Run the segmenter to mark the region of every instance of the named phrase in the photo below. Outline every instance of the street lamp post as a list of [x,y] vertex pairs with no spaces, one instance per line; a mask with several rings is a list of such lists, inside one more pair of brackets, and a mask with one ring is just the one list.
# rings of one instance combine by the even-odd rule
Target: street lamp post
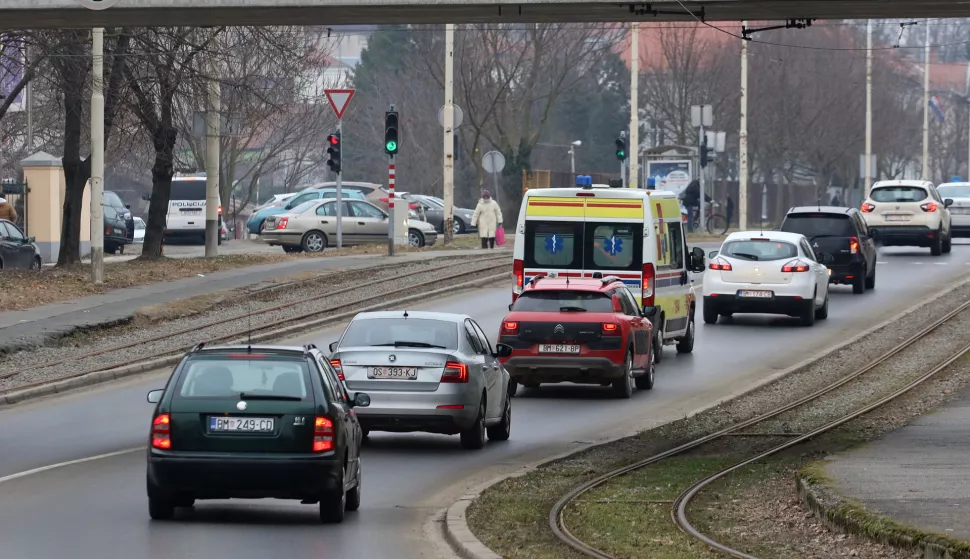
[[577,140],[572,142],[569,153],[571,157],[571,172],[574,176],[576,172],[575,165],[575,148],[581,146],[582,144],[581,140]]

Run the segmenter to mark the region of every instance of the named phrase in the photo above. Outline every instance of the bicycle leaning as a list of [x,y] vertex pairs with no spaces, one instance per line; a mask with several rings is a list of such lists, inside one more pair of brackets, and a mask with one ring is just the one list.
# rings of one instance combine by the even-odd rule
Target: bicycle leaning
[[[720,236],[725,235],[729,227],[729,221],[723,214],[715,213],[714,209],[721,206],[716,202],[710,202],[706,204],[705,213],[705,228],[709,234],[716,236]],[[700,229],[700,213],[698,207],[692,208],[692,214],[693,225],[692,230],[696,231]]]

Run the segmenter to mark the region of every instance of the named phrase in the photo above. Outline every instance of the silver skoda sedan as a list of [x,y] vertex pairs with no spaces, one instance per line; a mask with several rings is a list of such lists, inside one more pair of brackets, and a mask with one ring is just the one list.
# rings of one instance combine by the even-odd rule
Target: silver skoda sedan
[[370,431],[409,432],[427,432],[452,435],[459,434],[463,448],[481,449],[486,439],[504,441],[510,437],[511,415],[511,399],[508,394],[509,374],[496,358],[510,356],[511,346],[498,344],[494,349],[480,326],[467,315],[429,312],[386,311],[361,313],[355,316],[338,341],[330,345],[331,363],[345,383],[349,392],[365,392],[371,396],[371,407],[355,409],[365,436]]

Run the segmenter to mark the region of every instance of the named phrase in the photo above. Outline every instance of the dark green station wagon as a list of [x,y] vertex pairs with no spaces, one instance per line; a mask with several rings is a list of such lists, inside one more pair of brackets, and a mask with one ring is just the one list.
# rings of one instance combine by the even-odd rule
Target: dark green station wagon
[[153,416],[148,454],[147,483],[150,516],[154,519],[172,519],[177,507],[191,507],[197,499],[268,498],[300,500],[303,504],[318,504],[322,522],[342,522],[345,512],[359,509],[361,496],[361,472],[360,449],[363,437],[353,408],[369,406],[370,396],[358,392],[352,401],[326,357],[313,345],[301,347],[259,346],[206,346],[200,343],[177,364],[164,389],[149,392],[148,401],[157,405]]

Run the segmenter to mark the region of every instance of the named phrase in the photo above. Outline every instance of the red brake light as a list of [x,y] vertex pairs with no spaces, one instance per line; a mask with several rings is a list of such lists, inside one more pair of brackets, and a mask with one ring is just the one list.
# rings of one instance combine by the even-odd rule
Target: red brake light
[[930,213],[935,212],[939,205],[935,202],[929,202],[924,204],[919,207],[924,211]]
[[450,361],[446,363],[440,382],[445,383],[467,383],[469,379],[467,365],[460,363]]
[[709,269],[713,270],[728,271],[732,271],[732,267],[730,263],[723,259],[719,258],[715,258],[709,265]]
[[850,245],[850,250],[851,254],[857,254],[859,249],[859,239],[856,237],[850,237],[849,241]]
[[587,192],[583,191],[585,192],[579,192],[576,194],[577,196],[590,197],[595,197],[595,193],[591,192]]
[[317,416],[315,419],[314,427],[313,452],[324,452],[333,450],[334,446],[334,434],[333,423],[329,418]]
[[875,207],[876,206],[870,203],[863,203],[861,207],[862,212],[867,213],[874,211]]
[[286,217],[281,217],[277,225],[277,229],[286,229],[288,222],[288,218]]
[[331,367],[334,369],[338,376],[341,381],[345,381],[345,377],[342,371],[342,367],[340,359],[331,359],[330,362]]
[[151,436],[152,440],[151,444],[153,448],[165,450],[171,449],[170,426],[170,414],[160,414],[154,418],[152,426],[152,432]]
[[642,267],[642,290],[641,305],[645,307],[654,306],[654,300],[655,270],[652,263],[645,263]]
[[501,335],[517,335],[519,326],[518,322],[510,321],[504,321],[502,325]]
[[619,325],[615,323],[602,323],[602,335],[620,335]]
[[218,207],[218,215],[222,215],[223,211],[222,207],[220,204]]
[[521,290],[524,286],[524,264],[522,260],[515,259],[513,263],[513,272],[515,277],[516,283],[516,287]]
[[782,269],[782,272],[788,273],[803,272],[809,272],[809,265],[806,263],[799,260],[792,260],[785,264]]
[[264,354],[258,354],[242,353],[240,354],[227,354],[225,358],[232,359],[262,359],[268,356]]

